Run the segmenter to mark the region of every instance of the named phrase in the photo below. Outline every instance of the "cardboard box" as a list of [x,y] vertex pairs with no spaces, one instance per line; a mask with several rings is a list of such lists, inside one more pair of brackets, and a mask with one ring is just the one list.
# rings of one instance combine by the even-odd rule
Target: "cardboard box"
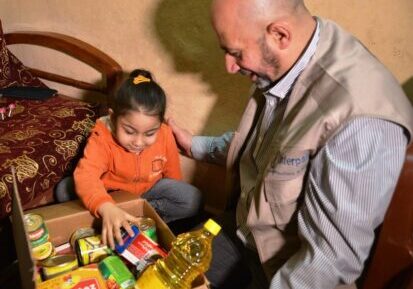
[[[32,213],[41,214],[44,219],[50,235],[51,241],[56,247],[69,241],[71,234],[77,229],[83,227],[89,227],[100,228],[101,220],[94,217],[85,209],[79,200],[39,208],[23,212],[19,196],[17,193],[17,188],[15,188],[12,212],[12,223],[16,249],[19,262],[19,268],[21,279],[22,289],[36,289],[35,278],[35,263],[32,257],[30,243],[23,219],[23,214]],[[168,227],[162,220],[149,203],[142,199],[136,199],[136,197],[130,194],[122,192],[115,192],[111,194],[119,206],[119,207],[136,216],[147,216],[153,218],[157,225],[157,235],[159,240],[159,244],[169,251],[171,243],[175,237]],[[193,284],[193,289],[208,289],[207,281],[203,276],[196,279]]]

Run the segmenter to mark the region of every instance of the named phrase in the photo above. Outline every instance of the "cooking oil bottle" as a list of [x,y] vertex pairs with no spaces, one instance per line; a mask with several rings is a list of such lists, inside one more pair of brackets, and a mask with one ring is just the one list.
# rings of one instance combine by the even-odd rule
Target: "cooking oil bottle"
[[196,231],[180,234],[172,243],[172,247],[167,257],[158,260],[153,264],[148,267],[138,279],[135,285],[135,289],[190,289],[192,281],[200,274],[208,270],[212,256],[211,244],[213,239],[219,232],[222,228],[214,221],[210,218],[202,228]]

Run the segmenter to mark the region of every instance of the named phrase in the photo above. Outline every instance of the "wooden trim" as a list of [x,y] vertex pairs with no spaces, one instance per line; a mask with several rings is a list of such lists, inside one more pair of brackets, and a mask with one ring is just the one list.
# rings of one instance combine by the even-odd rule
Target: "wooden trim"
[[82,89],[90,91],[95,91],[103,93],[105,93],[104,89],[100,87],[97,85],[81,81],[75,80],[71,78],[52,73],[46,72],[41,70],[30,68],[29,69],[30,71],[34,76],[51,81],[60,83]]
[[59,51],[75,58],[94,68],[102,74],[102,81],[101,87],[78,80],[33,68],[31,68],[35,75],[41,78],[87,90],[98,91],[108,95],[113,94],[122,77],[122,68],[116,61],[102,51],[83,41],[73,37],[58,33],[52,32],[25,31],[19,32],[12,32],[4,34],[7,45],[26,44],[40,46],[50,48]]

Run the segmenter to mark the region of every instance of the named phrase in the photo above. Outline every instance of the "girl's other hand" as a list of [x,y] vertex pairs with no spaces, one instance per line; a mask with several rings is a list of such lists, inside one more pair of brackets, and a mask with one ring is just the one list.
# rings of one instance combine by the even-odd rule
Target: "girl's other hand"
[[130,223],[137,223],[139,219],[129,214],[112,203],[107,202],[101,205],[98,210],[99,215],[102,217],[102,231],[101,235],[102,241],[105,245],[108,245],[113,251],[115,248],[115,242],[123,246],[123,241],[121,235],[121,226],[127,231],[130,236],[133,236],[134,234],[132,229]]

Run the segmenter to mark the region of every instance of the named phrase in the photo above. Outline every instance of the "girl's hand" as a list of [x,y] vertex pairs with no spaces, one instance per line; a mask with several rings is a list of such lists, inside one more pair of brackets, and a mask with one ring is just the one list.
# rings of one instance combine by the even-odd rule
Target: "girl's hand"
[[134,235],[133,231],[129,223],[138,223],[138,219],[135,217],[129,214],[112,203],[106,202],[101,205],[98,210],[99,215],[102,217],[102,234],[101,232],[102,242],[107,245],[113,250],[115,247],[115,239],[118,244],[123,245],[120,228],[123,227],[127,231],[130,236]]

